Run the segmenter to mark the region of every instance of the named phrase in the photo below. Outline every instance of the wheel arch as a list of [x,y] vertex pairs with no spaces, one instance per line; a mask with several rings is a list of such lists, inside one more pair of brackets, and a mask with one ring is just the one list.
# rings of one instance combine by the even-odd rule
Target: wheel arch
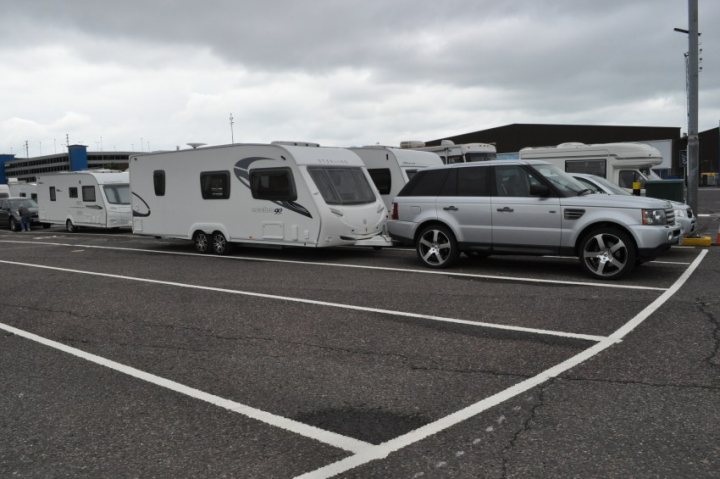
[[422,222],[417,225],[413,234],[413,245],[417,242],[420,232],[424,229],[429,226],[435,225],[444,227],[448,229],[454,236],[456,241],[460,241],[457,231],[450,225],[438,219],[429,219]]
[[632,245],[636,254],[638,252],[637,239],[631,230],[623,225],[612,221],[602,221],[594,223],[585,226],[576,237],[574,245],[574,250],[575,256],[579,255],[581,245],[585,237],[592,231],[603,227],[616,229],[621,231],[628,235],[632,239],[633,243]]

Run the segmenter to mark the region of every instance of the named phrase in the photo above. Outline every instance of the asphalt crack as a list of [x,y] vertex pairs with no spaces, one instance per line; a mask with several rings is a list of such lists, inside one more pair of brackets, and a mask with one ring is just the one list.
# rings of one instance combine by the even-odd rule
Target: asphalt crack
[[686,383],[658,383],[645,381],[610,379],[586,378],[582,377],[564,376],[562,381],[583,382],[588,382],[608,384],[612,384],[634,386],[640,386],[658,388],[696,389],[701,389],[711,391],[720,391],[720,386],[712,386],[700,384]]
[[710,308],[717,305],[717,302],[704,302],[698,298],[697,302],[700,313],[704,315],[714,326],[712,337],[714,341],[714,346],[713,351],[703,360],[706,362],[713,368],[720,368],[720,342],[720,320]]

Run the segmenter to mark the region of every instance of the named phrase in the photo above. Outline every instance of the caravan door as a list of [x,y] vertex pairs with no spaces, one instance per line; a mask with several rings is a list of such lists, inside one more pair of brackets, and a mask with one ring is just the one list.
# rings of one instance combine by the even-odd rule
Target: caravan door
[[104,204],[102,193],[97,185],[82,185],[80,193],[82,202],[77,214],[77,224],[94,225],[105,227],[107,223],[107,213]]

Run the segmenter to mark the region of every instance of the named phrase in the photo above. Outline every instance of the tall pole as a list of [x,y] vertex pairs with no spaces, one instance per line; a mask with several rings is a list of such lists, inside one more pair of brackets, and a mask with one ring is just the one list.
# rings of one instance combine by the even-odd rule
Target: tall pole
[[234,119],[232,115],[230,112],[229,121],[231,133],[231,143],[234,144],[234,130],[233,132]]
[[688,38],[689,42],[688,55],[688,137],[687,160],[688,166],[687,185],[688,189],[687,196],[687,203],[697,214],[698,208],[699,156],[698,117],[698,79],[699,75],[698,64],[698,0],[688,0],[689,13],[688,11],[689,21]]

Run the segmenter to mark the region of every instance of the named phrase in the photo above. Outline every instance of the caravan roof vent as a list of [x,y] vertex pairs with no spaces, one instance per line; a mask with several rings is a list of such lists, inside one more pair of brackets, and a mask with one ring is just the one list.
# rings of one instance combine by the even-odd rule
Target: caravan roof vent
[[565,142],[560,144],[559,143],[558,147],[576,147],[587,146],[587,145],[581,142]]
[[319,143],[306,142],[294,141],[274,141],[270,144],[277,145],[293,146],[314,147],[320,147]]
[[406,149],[421,148],[426,146],[425,143],[426,142],[414,140],[409,140],[407,141],[401,141],[400,144],[400,148],[402,149]]
[[454,141],[445,139],[440,141],[440,146],[451,146],[455,145]]

